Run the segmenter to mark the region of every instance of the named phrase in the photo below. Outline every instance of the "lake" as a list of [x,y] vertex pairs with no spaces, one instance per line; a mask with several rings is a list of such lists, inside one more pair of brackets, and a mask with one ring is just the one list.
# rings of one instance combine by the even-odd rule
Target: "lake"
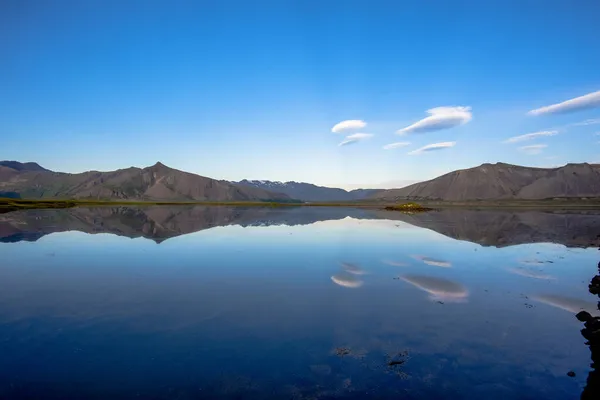
[[21,211],[0,214],[0,399],[362,399],[578,399],[585,388],[591,363],[590,350],[580,332],[584,325],[574,317],[582,309],[599,316],[598,299],[587,291],[600,259],[600,214],[589,212],[498,211],[448,210],[410,215],[378,210],[341,208],[103,207],[85,209]]

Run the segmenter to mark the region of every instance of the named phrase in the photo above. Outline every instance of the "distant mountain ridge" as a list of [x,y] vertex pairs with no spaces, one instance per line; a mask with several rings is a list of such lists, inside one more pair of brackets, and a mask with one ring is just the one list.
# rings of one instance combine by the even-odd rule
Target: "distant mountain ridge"
[[26,164],[11,162],[2,162],[0,173],[0,192],[31,199],[40,198],[99,199],[117,199],[159,201],[290,201],[290,196],[261,189],[228,183],[171,168],[159,162],[152,166],[144,168],[133,167],[107,172],[90,171],[76,174],[53,172],[41,167],[37,168],[30,163]]
[[490,164],[486,163],[477,167],[454,171],[431,180],[418,183],[399,189],[391,189],[378,192],[368,197],[371,200],[389,201],[416,200],[464,201],[469,200],[528,200],[560,198],[577,198],[600,197],[600,165],[584,163],[578,164],[568,164],[562,167],[552,168],[533,168],[501,163]]
[[485,164],[472,168],[454,171],[431,180],[414,184],[398,189],[357,189],[348,191],[340,188],[330,188],[302,182],[283,182],[263,180],[244,180],[237,182],[218,180],[170,168],[159,162],[152,166],[144,168],[133,167],[107,172],[91,171],[74,174],[50,171],[33,162],[0,161],[0,197],[92,199],[121,199],[145,201],[273,201],[340,202],[363,201],[390,202],[407,201],[451,201],[455,202],[475,200],[537,200],[559,198],[600,198],[600,164],[568,164],[558,168],[531,168],[503,163]]
[[351,201],[362,200],[381,191],[381,189],[357,189],[349,191],[339,188],[334,188],[319,186],[308,183],[290,181],[286,182],[263,180],[249,180],[245,179],[238,182],[231,182],[231,183],[263,189],[283,193],[292,198],[304,201],[322,202],[333,201]]
[[0,166],[9,168],[13,169],[17,171],[50,171],[42,167],[38,164],[34,162],[27,162],[23,163],[16,161],[0,161]]

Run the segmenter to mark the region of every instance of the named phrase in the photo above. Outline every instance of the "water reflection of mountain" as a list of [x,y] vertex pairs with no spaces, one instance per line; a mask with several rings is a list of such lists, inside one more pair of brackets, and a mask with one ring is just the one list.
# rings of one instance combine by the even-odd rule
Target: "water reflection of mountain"
[[476,210],[444,210],[410,215],[373,209],[326,207],[263,208],[253,207],[178,207],[156,206],[138,208],[118,207],[78,208],[66,210],[48,210],[22,211],[0,214],[0,242],[34,241],[47,234],[72,230],[90,233],[110,233],[133,238],[144,237],[159,242],[170,238],[219,226],[233,225],[248,226],[292,225],[307,225],[318,221],[339,220],[349,217],[360,219],[385,219],[402,221],[418,227],[427,228],[454,239],[465,240],[483,245],[500,247],[534,242],[553,242],[572,247],[600,246],[600,213],[587,211],[567,212]]
[[588,211],[558,212],[534,211],[478,210],[449,210],[411,215],[403,215],[401,219],[413,225],[434,230],[439,233],[460,240],[470,241],[485,246],[495,246],[500,247],[526,243],[549,242],[557,243],[572,247],[585,247],[590,246],[597,247],[600,243],[600,213]]
[[235,225],[245,226],[302,225],[325,220],[342,219],[348,216],[348,209],[299,208],[219,207],[196,206],[192,207],[181,206],[175,207],[155,206],[138,208],[128,207],[113,207],[79,208],[60,210],[19,211],[0,215],[0,242],[34,241],[48,234],[67,231],[78,231],[88,233],[108,233],[133,238],[142,237],[154,240],[158,243],[170,238],[220,226]]

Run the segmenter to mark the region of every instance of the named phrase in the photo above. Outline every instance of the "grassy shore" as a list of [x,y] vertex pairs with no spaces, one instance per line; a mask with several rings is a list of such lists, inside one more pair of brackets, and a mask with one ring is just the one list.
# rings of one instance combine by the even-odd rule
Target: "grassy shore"
[[35,209],[83,207],[108,206],[226,206],[249,207],[290,207],[309,206],[350,207],[373,207],[373,205],[350,203],[310,203],[288,202],[248,201],[215,202],[217,201],[141,201],[119,200],[89,200],[85,199],[69,200],[47,199],[49,200],[38,200],[7,198],[0,198],[0,211],[10,211],[22,209]]
[[544,210],[577,209],[600,210],[600,199],[581,200],[577,199],[543,200],[529,200],[451,202],[427,201],[420,203],[409,202],[405,203],[373,202],[364,201],[350,202],[272,202],[254,201],[212,202],[204,201],[140,201],[120,200],[68,199],[64,200],[58,199],[28,199],[0,198],[0,213],[5,212],[24,209],[55,209],[77,207],[116,206],[157,206],[161,205],[178,206],[225,206],[248,207],[346,207],[384,209],[389,211],[410,212],[423,212],[438,209],[465,208],[474,210],[481,209],[529,209]]
[[26,200],[10,198],[0,198],[0,212],[4,212],[22,209],[43,209],[50,208],[54,209],[61,208],[68,208],[76,206],[78,202],[72,201],[48,200]]

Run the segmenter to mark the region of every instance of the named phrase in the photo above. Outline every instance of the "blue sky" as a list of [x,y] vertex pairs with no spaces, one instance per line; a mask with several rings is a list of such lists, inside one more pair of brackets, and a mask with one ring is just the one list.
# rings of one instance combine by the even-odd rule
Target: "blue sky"
[[[598,50],[600,2],[594,0],[444,1],[275,1],[51,1],[6,0],[0,3],[0,159],[35,161],[52,170],[75,172],[153,165],[158,160],[172,167],[219,179],[260,179],[304,181],[341,187],[391,185],[402,181],[428,179],[452,170],[497,161],[534,166],[600,161],[600,122],[600,102],[592,99],[567,109],[528,115],[529,111],[600,91],[600,54]],[[466,107],[449,113],[459,117],[447,121],[448,109],[424,132],[395,133],[428,116],[427,110],[440,107]],[[344,120],[362,120],[367,126],[334,134],[331,127]],[[451,142],[455,146],[416,155],[413,151],[427,145]],[[347,135],[364,132],[373,136],[345,146],[338,145]],[[543,131],[555,132],[511,143],[504,143],[508,138]],[[397,141],[411,144],[386,151],[381,147]],[[530,145],[546,147],[519,149]]]

